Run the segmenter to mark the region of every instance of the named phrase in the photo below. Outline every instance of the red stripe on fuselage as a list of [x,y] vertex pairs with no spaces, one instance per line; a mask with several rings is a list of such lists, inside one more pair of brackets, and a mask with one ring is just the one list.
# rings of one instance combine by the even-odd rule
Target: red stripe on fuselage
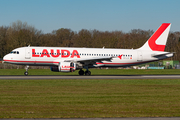
[[[3,60],[6,62],[11,62],[24,63],[32,63],[30,64],[35,63],[43,63],[41,64],[45,63],[48,64],[46,63],[57,64],[60,62],[48,61],[27,61],[13,60]],[[98,62],[95,64],[104,65],[127,65],[138,64],[150,62],[152,61],[142,61],[144,62],[140,62],[128,63],[98,63]]]
[[58,63],[60,62],[48,61],[27,61],[13,60],[3,60],[6,62],[12,62],[25,63]]

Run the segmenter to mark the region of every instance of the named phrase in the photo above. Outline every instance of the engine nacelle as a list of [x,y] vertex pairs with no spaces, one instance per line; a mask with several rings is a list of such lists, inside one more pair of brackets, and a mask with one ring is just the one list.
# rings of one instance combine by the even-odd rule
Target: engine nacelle
[[51,67],[51,71],[58,72],[74,72],[76,69],[76,64],[72,62],[60,62],[58,66],[53,66]]

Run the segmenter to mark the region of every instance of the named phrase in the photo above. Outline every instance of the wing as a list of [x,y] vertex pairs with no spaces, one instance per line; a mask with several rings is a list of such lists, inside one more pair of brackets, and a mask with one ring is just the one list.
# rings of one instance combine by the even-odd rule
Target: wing
[[90,64],[95,64],[97,62],[104,61],[104,60],[108,61],[112,61],[110,60],[114,57],[110,56],[112,57],[108,56],[110,57],[98,57],[86,58],[72,59],[66,60],[63,62],[81,62],[79,63],[87,65]]

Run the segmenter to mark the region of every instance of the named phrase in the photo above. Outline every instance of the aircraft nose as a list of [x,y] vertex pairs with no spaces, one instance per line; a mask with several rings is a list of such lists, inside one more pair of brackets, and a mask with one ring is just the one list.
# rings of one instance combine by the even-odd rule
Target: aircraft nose
[[3,58],[3,61],[6,60],[7,56],[6,54]]
[[5,62],[9,60],[10,60],[10,58],[8,54],[3,57],[3,61]]

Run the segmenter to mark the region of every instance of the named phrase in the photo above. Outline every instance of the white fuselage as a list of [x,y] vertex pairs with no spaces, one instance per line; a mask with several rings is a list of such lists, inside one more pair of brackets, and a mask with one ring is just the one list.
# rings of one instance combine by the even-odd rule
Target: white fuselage
[[[165,55],[157,57],[153,57],[153,54],[162,54],[167,52],[154,51],[150,51],[134,49],[124,49],[94,48],[85,48],[55,47],[23,47],[15,49],[10,53],[3,57],[4,61],[9,63],[23,65],[33,65],[54,66],[58,66],[59,62],[70,61],[72,61],[76,63],[80,63],[84,62],[85,64],[88,63],[88,67],[92,67],[111,66],[115,67],[126,66],[130,66],[144,63],[158,60],[163,59],[164,59],[171,56],[169,55]],[[93,61],[92,65],[91,63],[91,58]],[[106,58],[112,58],[110,59],[105,60],[107,59]],[[103,58],[99,60],[98,59],[98,58]],[[105,58],[104,60],[102,59]]]

